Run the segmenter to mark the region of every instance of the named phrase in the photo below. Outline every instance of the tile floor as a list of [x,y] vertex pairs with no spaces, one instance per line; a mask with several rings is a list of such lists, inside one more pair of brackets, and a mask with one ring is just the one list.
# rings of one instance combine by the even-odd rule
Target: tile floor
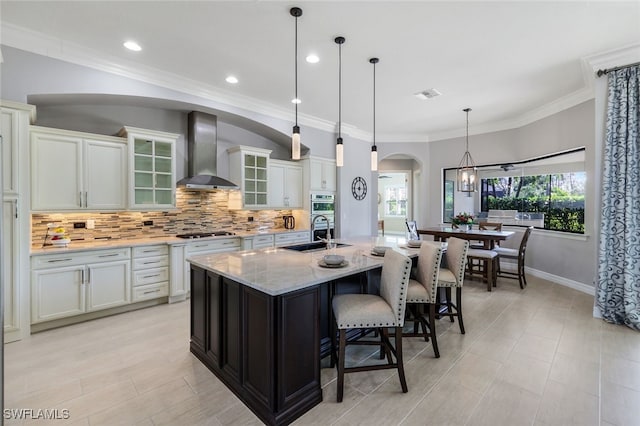
[[[622,326],[614,326],[592,318],[592,296],[530,276],[528,288],[522,292],[514,281],[500,279],[498,288],[489,294],[479,281],[466,280],[464,291],[466,335],[460,335],[458,326],[444,319],[437,323],[441,358],[435,359],[430,345],[417,338],[405,339],[404,350],[409,393],[403,395],[394,370],[347,374],[344,403],[335,403],[335,369],[322,369],[323,402],[296,421],[300,425],[553,425],[640,425],[640,334]],[[189,304],[180,303],[159,306],[40,333],[5,346],[5,408],[69,409],[70,419],[50,422],[57,425],[260,425],[260,421],[189,352]],[[372,348],[352,347],[350,363],[365,362]],[[5,424],[48,424],[42,420],[21,422],[5,419]]]

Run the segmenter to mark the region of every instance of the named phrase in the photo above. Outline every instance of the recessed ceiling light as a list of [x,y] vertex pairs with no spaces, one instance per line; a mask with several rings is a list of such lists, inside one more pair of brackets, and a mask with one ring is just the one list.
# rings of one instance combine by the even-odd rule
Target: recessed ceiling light
[[313,54],[309,54],[306,58],[306,61],[309,63],[313,63],[311,64],[317,63],[319,62],[319,58],[317,55]]
[[301,100],[297,98],[295,98],[290,101],[295,104],[300,104],[301,102]]
[[440,93],[437,89],[431,88],[430,88],[414,94],[415,97],[422,100],[430,99],[441,95],[441,91]]
[[135,51],[141,51],[142,49],[140,45],[134,41],[133,41],[130,40],[123,43],[124,47],[130,50]]
[[228,75],[225,80],[229,83],[232,84],[236,84],[238,83],[238,79],[234,76],[232,75]]

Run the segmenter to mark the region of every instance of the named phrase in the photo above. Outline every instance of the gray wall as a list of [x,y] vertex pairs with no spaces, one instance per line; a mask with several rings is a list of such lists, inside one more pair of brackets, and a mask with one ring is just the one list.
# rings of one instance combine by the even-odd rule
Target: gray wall
[[[4,62],[0,67],[0,98],[27,103],[30,96],[77,94],[96,96],[119,96],[168,101],[185,107],[180,111],[160,111],[164,108],[116,108],[98,104],[82,113],[83,106],[70,107],[66,110],[52,107],[47,113],[45,105],[37,110],[44,115],[39,123],[56,123],[84,130],[96,131],[103,127],[105,133],[112,134],[123,124],[160,129],[184,134],[184,113],[193,104],[202,109],[245,118],[273,130],[273,134],[287,135],[291,132],[292,120],[285,120],[224,104],[214,100],[187,94],[89,68],[2,46]],[[527,265],[571,281],[592,285],[595,272],[597,221],[595,217],[597,166],[600,153],[595,151],[594,116],[594,101],[590,101],[518,129],[470,136],[470,150],[477,164],[485,164],[517,161],[581,146],[586,146],[586,165],[589,181],[587,191],[586,238],[568,239],[553,233],[536,232],[532,238]],[[369,170],[370,143],[345,135],[345,167],[338,171],[339,236],[376,235],[377,175]],[[414,158],[419,167],[416,185],[420,192],[416,202],[416,221],[427,226],[440,223],[442,202],[442,168],[456,167],[464,150],[464,137],[427,143],[378,143],[379,159],[395,154],[404,154]],[[223,158],[226,147],[237,144],[265,147],[272,144],[277,156],[287,157],[289,152],[280,145],[269,142],[272,138],[221,121],[219,160],[219,174],[228,175],[227,161]],[[335,159],[335,133],[305,127],[302,121],[302,143],[308,147],[312,155]],[[360,202],[351,196],[351,183],[356,176],[364,176],[369,186],[367,197]],[[75,123],[62,117],[66,113],[84,117]],[[134,114],[136,123],[123,123],[128,111]]]

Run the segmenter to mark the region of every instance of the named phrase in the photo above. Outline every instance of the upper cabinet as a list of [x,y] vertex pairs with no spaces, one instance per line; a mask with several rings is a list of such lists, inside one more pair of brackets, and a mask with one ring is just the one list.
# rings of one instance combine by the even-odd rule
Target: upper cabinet
[[175,177],[176,149],[175,145],[179,135],[171,133],[128,127],[124,127],[118,135],[127,136],[129,148],[130,181],[129,186],[129,208],[142,210],[175,208],[175,195],[176,181]]
[[311,157],[306,161],[309,161],[309,171],[310,175],[309,188],[312,191],[327,191],[336,192],[336,164],[335,160],[324,159]]
[[31,146],[31,209],[35,211],[60,211],[89,209],[94,210],[122,210],[126,208],[126,187],[127,177],[126,140],[121,138],[34,126],[30,130]]
[[255,209],[261,209],[269,207],[268,193],[269,157],[271,150],[257,148],[244,146],[237,146],[228,149],[229,157],[230,180],[233,182],[239,182],[242,195],[242,208]]
[[270,160],[268,171],[268,201],[269,207],[276,208],[302,208],[303,204],[302,188],[303,172],[302,166],[298,163],[294,162],[278,160]]
[[8,101],[1,101],[0,112],[0,130],[2,138],[2,193],[4,197],[12,195],[16,196],[21,192],[28,187],[28,183],[20,181],[19,165],[20,163],[20,144],[27,140],[28,126],[35,113],[35,108],[29,105],[19,104]]

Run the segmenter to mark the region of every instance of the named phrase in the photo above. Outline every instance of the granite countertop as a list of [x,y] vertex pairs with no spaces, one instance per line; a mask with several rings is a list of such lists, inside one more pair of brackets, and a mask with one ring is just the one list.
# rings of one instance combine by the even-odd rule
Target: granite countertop
[[[371,255],[371,251],[374,246],[388,246],[406,255],[413,257],[418,255],[419,249],[408,248],[404,237],[366,237],[357,239],[337,240],[350,245],[328,250],[323,250],[305,253],[281,248],[269,248],[204,255],[191,256],[187,260],[195,265],[214,272],[267,294],[274,296],[376,268],[382,265],[383,257]],[[339,268],[328,268],[319,266],[318,262],[327,254],[341,254],[349,262],[347,266]]]
[[194,239],[184,239],[173,236],[152,237],[129,239],[107,239],[85,240],[72,240],[67,247],[61,247],[50,245],[44,247],[36,246],[31,246],[30,255],[56,254],[59,253],[106,249],[164,244],[173,245],[214,240],[237,238],[250,238],[261,235],[278,234],[309,231],[304,229],[295,229],[291,230],[285,229],[276,229],[265,232],[238,232],[234,235],[216,236]]

